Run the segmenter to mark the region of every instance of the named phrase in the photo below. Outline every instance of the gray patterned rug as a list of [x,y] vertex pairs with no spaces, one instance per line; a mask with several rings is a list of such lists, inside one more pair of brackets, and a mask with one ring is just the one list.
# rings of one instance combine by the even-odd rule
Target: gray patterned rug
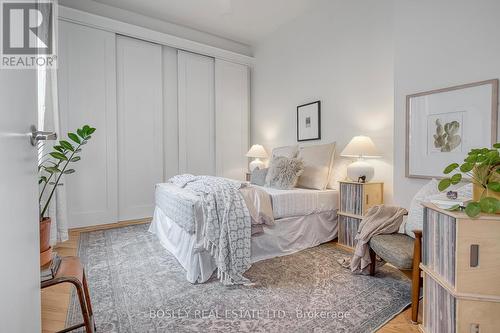
[[[330,244],[326,244],[291,255],[258,262],[245,274],[256,285],[224,287],[218,280],[213,278],[205,284],[193,285],[186,281],[185,272],[176,259],[161,246],[154,235],[148,233],[148,224],[112,229],[80,234],[79,254],[86,267],[98,332],[288,332],[372,332],[392,318],[410,304],[410,281],[401,272],[386,265],[380,269],[375,277],[353,275],[338,264],[336,260],[348,254]],[[80,322],[79,306],[73,294],[68,315],[68,325]]]

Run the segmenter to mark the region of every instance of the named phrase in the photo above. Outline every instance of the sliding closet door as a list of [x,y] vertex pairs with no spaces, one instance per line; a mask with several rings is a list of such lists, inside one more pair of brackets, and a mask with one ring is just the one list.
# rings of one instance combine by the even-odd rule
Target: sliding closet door
[[116,222],[117,216],[117,159],[116,130],[116,72],[115,35],[112,33],[71,23],[59,21],[59,62],[58,77],[61,130],[61,140],[68,131],[73,131],[87,124],[97,129],[89,142],[83,149],[80,161],[75,163],[76,173],[66,176],[65,181],[69,227],[79,227]]
[[216,172],[217,176],[241,180],[245,180],[245,172],[247,169],[248,159],[245,155],[248,149],[249,139],[249,72],[247,66],[216,59],[215,62],[215,86],[216,124]]
[[215,147],[214,84],[214,59],[206,56],[179,51],[178,56],[178,89],[179,143],[179,172],[184,173],[191,173],[197,175],[215,175]]
[[127,220],[152,216],[154,207],[154,185],[163,181],[163,119],[162,110],[163,106],[162,79],[162,49],[159,45],[127,37],[117,36],[117,70],[118,122],[118,165],[119,183],[118,187],[119,215],[119,220]]

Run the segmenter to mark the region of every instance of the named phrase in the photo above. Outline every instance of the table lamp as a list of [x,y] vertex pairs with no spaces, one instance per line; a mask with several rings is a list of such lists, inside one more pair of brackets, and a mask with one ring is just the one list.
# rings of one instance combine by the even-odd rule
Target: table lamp
[[374,177],[374,167],[365,161],[365,158],[376,158],[381,157],[372,140],[366,136],[354,136],[341,153],[341,156],[346,157],[356,157],[358,160],[347,167],[347,175],[350,180],[359,182],[360,180],[368,182]]
[[264,162],[259,159],[262,158],[267,158],[268,156],[263,146],[262,145],[254,144],[247,153],[246,156],[252,158],[256,158],[250,163],[249,167],[249,171],[252,172],[255,168],[261,169],[265,166]]

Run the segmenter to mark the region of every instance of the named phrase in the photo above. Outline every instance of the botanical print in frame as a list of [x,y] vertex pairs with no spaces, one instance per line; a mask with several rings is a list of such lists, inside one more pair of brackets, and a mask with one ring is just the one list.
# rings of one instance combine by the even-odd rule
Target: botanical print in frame
[[316,101],[314,102],[305,104],[297,107],[297,141],[302,141],[317,140],[321,139],[321,101]]
[[489,147],[497,141],[498,85],[498,79],[494,79],[415,94],[406,96],[406,176],[412,178],[438,178],[443,176],[442,172],[445,167],[453,162],[463,160],[471,148]]

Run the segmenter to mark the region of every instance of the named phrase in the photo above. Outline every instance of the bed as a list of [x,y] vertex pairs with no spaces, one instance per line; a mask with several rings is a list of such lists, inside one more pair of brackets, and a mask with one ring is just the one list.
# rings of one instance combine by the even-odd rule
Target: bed
[[[259,186],[254,186],[269,195],[271,202],[275,225],[263,227],[263,232],[251,237],[251,263],[279,256],[287,255],[331,240],[337,237],[337,212],[338,190],[313,190],[296,188],[289,190],[280,190]],[[174,200],[181,201],[186,204],[174,209],[191,210],[190,216],[195,220],[203,219],[203,205],[198,196],[191,192],[170,184],[157,184],[155,192],[155,207],[154,216],[149,231],[156,235],[165,249],[175,256],[186,272],[186,279],[192,283],[202,283],[207,281],[217,268],[213,258],[209,252],[196,250],[196,235],[187,231],[171,218],[176,216],[171,205]]]

